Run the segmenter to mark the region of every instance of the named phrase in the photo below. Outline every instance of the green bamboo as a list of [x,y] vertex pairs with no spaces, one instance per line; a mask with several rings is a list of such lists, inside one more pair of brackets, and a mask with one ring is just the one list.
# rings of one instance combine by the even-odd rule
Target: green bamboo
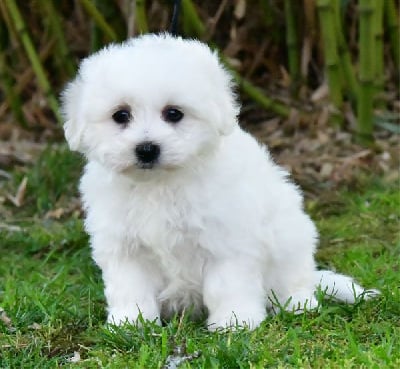
[[242,91],[256,102],[262,107],[268,110],[270,110],[279,115],[286,118],[289,117],[291,109],[285,105],[281,103],[266,96],[263,91],[259,88],[255,86],[248,80],[240,76],[240,74],[233,70],[225,60],[223,60],[225,65],[230,71],[239,87],[243,90]]
[[200,18],[197,13],[196,9],[193,4],[191,0],[182,0],[181,2],[183,17],[183,27],[185,35],[193,35],[200,39],[204,37],[206,29]]
[[317,0],[317,4],[320,21],[320,25],[322,33],[322,38],[324,53],[326,71],[327,75],[330,99],[334,108],[334,110],[331,115],[332,121],[336,124],[342,124],[343,118],[341,113],[343,102],[340,69],[340,65],[338,53],[338,44],[335,29],[335,24],[334,5],[332,0]]
[[27,32],[24,21],[15,1],[16,0],[4,0],[14,25],[24,47],[26,53],[31,63],[32,68],[34,71],[39,85],[46,97],[50,108],[53,112],[58,122],[62,123],[62,121],[57,100],[51,88],[45,72],[38,55]]
[[[29,68],[22,73],[16,81],[16,83],[13,87],[14,92],[18,95],[22,94],[24,90],[27,86],[34,76],[34,71],[30,68]],[[52,51],[54,42],[50,42],[42,48],[40,49],[39,54],[40,61],[42,62],[47,59]],[[12,56],[15,56],[13,52]]]
[[94,21],[92,20],[90,23],[90,52],[92,53],[98,51],[103,46],[102,37],[102,33],[100,29]]
[[103,16],[98,10],[95,5],[91,0],[80,0],[80,1],[82,5],[93,20],[96,25],[99,29],[101,29],[108,41],[116,41],[117,39],[117,35],[115,31],[109,25]]
[[298,18],[298,14],[296,14],[296,2],[289,0],[285,0],[284,4],[286,24],[286,42],[288,54],[288,61],[289,73],[291,77],[293,90],[297,89],[299,83],[300,65],[300,60],[298,40],[297,36],[298,32],[296,20]]
[[359,139],[363,142],[368,142],[372,141],[373,121],[373,106],[374,84],[374,56],[376,52],[375,48],[374,37],[372,22],[374,10],[372,0],[359,0],[359,10],[360,14],[359,21],[359,74],[360,92],[357,113]]
[[15,119],[21,126],[25,127],[27,126],[22,107],[22,102],[19,95],[15,93],[14,89],[15,83],[14,79],[11,77],[11,73],[8,67],[3,51],[0,51],[0,79],[2,88],[4,91],[8,104]]
[[8,45],[7,38],[7,34],[6,27],[0,23],[0,80],[2,88],[13,115],[16,121],[20,123],[24,127],[26,127],[26,121],[23,113],[22,106],[22,102],[19,95],[15,90],[15,81],[12,76],[12,74],[8,66],[7,59],[6,50]]
[[303,12],[304,20],[302,41],[301,62],[301,75],[302,81],[307,81],[309,77],[310,70],[309,69],[312,56],[312,50],[315,44],[317,29],[316,22],[317,24],[317,16],[315,0],[303,0]]
[[49,26],[52,33],[57,42],[55,46],[57,51],[54,55],[58,68],[61,72],[65,71],[68,77],[71,77],[75,72],[76,67],[73,62],[69,49],[66,42],[64,30],[62,28],[62,19],[54,6],[53,1],[45,0],[39,0],[39,4],[41,7],[46,20],[49,22]]
[[[265,95],[261,89],[255,86],[249,81],[241,77],[232,67],[226,59],[221,56],[222,61],[233,76],[236,82],[245,94],[252,98],[258,104],[266,109],[272,110],[275,113],[284,117],[288,117],[290,113],[290,108],[281,103],[271,99]],[[191,0],[182,0],[182,7],[184,15],[184,26],[189,27],[188,24],[191,24],[190,28],[187,28],[185,32],[189,32],[189,29],[199,37],[203,36],[206,30],[193,5]]]
[[20,42],[18,33],[14,26],[14,23],[10,15],[5,2],[0,0],[0,11],[2,16],[2,20],[4,20],[3,24],[7,31],[8,40],[7,41],[11,47],[8,51],[8,58],[7,62],[12,63],[9,65],[16,65],[21,62],[25,62],[26,54],[25,50],[20,47],[16,47]]
[[[383,32],[383,11],[384,3],[381,1],[374,1],[372,5],[376,8],[373,14],[373,32],[375,53],[374,54],[374,80],[375,94],[378,98],[383,93],[384,87],[384,55]],[[377,102],[377,106],[384,107],[384,100],[380,99]]]
[[341,70],[343,74],[343,82],[346,86],[348,90],[348,94],[353,102],[357,101],[359,89],[355,71],[352,63],[351,56],[343,31],[343,27],[340,7],[341,7],[342,0],[334,0],[335,26],[335,31],[337,36],[338,50],[338,55],[341,66]]
[[262,16],[265,25],[268,30],[268,36],[274,43],[281,44],[284,40],[280,27],[276,27],[277,9],[276,5],[274,2],[263,0],[258,0],[257,3],[260,10],[260,16]]
[[141,34],[148,33],[148,26],[147,22],[145,5],[146,1],[144,0],[136,0],[135,19],[137,27],[138,32]]
[[398,10],[397,9],[394,0],[385,0],[384,3],[385,8],[384,9],[386,23],[389,36],[391,44],[391,48],[395,64],[398,72],[400,69],[400,43]]

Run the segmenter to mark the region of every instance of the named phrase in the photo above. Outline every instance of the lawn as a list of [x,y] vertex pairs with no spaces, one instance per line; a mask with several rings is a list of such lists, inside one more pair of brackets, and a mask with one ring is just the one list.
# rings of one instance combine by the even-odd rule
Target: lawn
[[176,368],[178,360],[188,356],[179,368],[400,368],[400,271],[399,210],[400,206],[398,185],[372,176],[351,189],[343,187],[306,202],[306,206],[321,231],[321,243],[317,258],[320,265],[354,276],[363,285],[380,289],[383,295],[372,301],[362,301],[350,306],[322,300],[320,312],[310,312],[295,316],[285,313],[270,317],[255,331],[242,330],[238,332],[209,333],[202,322],[192,322],[185,316],[179,316],[161,327],[145,322],[142,327],[105,327],[105,303],[100,273],[91,260],[88,239],[83,230],[81,213],[76,203],[76,184],[83,161],[63,147],[53,147],[46,150],[33,167],[16,170],[12,179],[1,184],[0,191],[14,193],[24,177],[28,179],[22,205],[18,209],[7,200],[0,206],[0,368],[53,368],[61,366],[83,368]]

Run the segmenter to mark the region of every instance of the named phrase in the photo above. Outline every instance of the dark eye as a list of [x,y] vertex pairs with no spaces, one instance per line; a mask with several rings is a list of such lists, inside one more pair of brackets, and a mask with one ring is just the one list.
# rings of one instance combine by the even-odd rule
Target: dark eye
[[184,114],[179,109],[171,107],[166,107],[162,112],[162,116],[165,121],[174,123],[178,122],[183,118]]
[[125,109],[122,109],[117,111],[111,116],[116,123],[121,124],[128,124],[131,119],[131,115],[130,111]]

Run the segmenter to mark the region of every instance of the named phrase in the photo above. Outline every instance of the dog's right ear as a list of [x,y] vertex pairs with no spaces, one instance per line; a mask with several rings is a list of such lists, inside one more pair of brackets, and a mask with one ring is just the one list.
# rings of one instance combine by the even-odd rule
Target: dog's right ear
[[81,121],[81,113],[80,115],[82,99],[81,100],[83,82],[79,75],[73,82],[68,83],[61,96],[62,104],[62,110],[64,118],[64,130],[65,136],[71,150],[76,151],[81,151],[82,145],[82,138],[84,127],[84,122]]

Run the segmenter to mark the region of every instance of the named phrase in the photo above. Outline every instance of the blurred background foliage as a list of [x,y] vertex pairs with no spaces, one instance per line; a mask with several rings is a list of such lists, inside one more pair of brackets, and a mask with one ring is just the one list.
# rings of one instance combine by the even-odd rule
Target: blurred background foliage
[[[182,0],[179,30],[183,37],[196,37],[219,49],[225,63],[233,72],[244,102],[241,120],[254,124],[277,117],[303,127],[328,122],[351,132],[365,143],[372,142],[374,132],[378,129],[394,133],[399,132],[399,1],[395,0],[246,0],[199,1]],[[79,60],[110,42],[119,41],[143,33],[169,30],[174,4],[171,0],[0,0],[0,137],[4,140],[15,125],[36,135],[36,140],[59,140],[62,136],[58,96],[66,82],[74,76]]]

